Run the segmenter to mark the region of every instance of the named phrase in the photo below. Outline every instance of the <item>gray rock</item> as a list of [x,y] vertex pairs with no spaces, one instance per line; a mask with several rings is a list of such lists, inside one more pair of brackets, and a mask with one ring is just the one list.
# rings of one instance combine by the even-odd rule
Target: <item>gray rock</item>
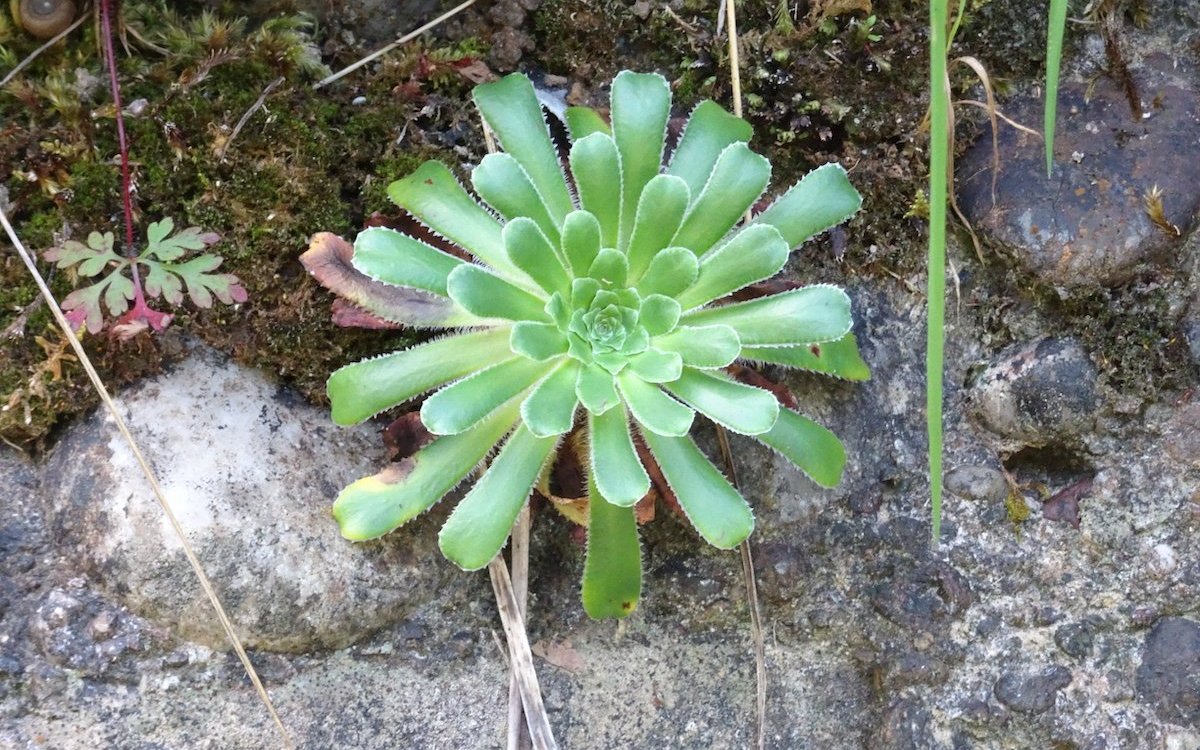
[[[1135,118],[1123,91],[1106,75],[1089,81],[1065,82],[1060,91],[1053,177],[1047,178],[1041,139],[1002,125],[1000,132],[1000,170],[996,184],[996,203],[992,202],[992,144],[990,136],[981,137],[959,163],[960,202],[972,223],[994,241],[1009,249],[1026,269],[1053,286],[1068,287],[1086,284],[1117,284],[1129,279],[1140,265],[1170,258],[1200,207],[1200,174],[1183,154],[1195,153],[1200,137],[1200,118],[1195,117],[1200,98],[1188,79],[1192,74],[1180,60],[1158,56],[1133,72],[1147,99]],[[1042,122],[1042,100],[1023,99],[1004,104],[1006,114],[1021,123]],[[1155,225],[1148,215],[1144,198],[1156,185],[1161,191],[1165,218],[1179,233]]]
[[1054,639],[1057,646],[1065,653],[1078,659],[1084,659],[1092,654],[1095,643],[1094,634],[1096,627],[1094,622],[1085,620],[1080,622],[1064,624],[1055,630]]
[[1200,468],[1200,397],[1193,400],[1179,408],[1169,417],[1164,426],[1164,446],[1168,454],[1177,461]]
[[1079,342],[1072,338],[1046,338],[1012,346],[1000,352],[973,385],[969,396],[971,409],[978,421],[1002,439],[1002,449],[1012,452],[1024,447],[1074,443],[1092,429],[1099,400],[1096,388],[1097,371]]
[[[341,486],[375,470],[382,453],[370,429],[340,430],[331,424],[324,410],[302,405],[263,376],[202,349],[172,372],[124,393],[120,403],[183,528],[249,647],[287,651],[344,646],[387,623],[400,619],[435,592],[449,572],[426,526],[372,544],[353,544],[340,537],[328,509]],[[163,513],[154,500],[129,451],[106,418],[99,413],[68,433],[45,466],[48,510],[64,552],[88,565],[104,586],[137,613],[169,626],[177,636],[222,649],[226,640]]]
[[1186,618],[1174,617],[1161,620],[1147,636],[1141,664],[1137,672],[1137,692],[1140,700],[1152,706],[1160,718],[1164,721],[1200,729],[1200,623]]
[[946,490],[966,499],[992,503],[1001,502],[1008,496],[1009,487],[1004,475],[998,470],[990,467],[977,465],[963,465],[952,469],[944,476]]
[[1038,714],[1047,712],[1054,707],[1058,691],[1072,683],[1073,678],[1070,670],[1063,666],[1055,665],[1044,669],[1036,673],[1014,672],[1005,672],[995,684],[993,692],[998,701],[1014,711],[1027,714]]

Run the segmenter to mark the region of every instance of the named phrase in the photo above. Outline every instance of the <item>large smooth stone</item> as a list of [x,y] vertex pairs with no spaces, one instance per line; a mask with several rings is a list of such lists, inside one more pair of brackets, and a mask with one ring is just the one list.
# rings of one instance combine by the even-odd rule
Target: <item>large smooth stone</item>
[[[428,521],[373,543],[357,544],[342,539],[330,514],[330,503],[344,484],[376,470],[383,459],[380,442],[368,427],[346,431],[333,426],[325,410],[309,406],[259,373],[231,363],[202,348],[169,373],[121,394],[120,406],[159,479],[168,500],[247,646],[289,652],[343,646],[378,628],[402,618],[434,595],[452,569],[438,554]],[[103,411],[69,430],[44,467],[43,482],[49,519],[64,553],[76,557],[112,593],[139,614],[168,626],[176,635],[214,647],[225,647],[225,636],[184,555],[183,549],[129,450]]]

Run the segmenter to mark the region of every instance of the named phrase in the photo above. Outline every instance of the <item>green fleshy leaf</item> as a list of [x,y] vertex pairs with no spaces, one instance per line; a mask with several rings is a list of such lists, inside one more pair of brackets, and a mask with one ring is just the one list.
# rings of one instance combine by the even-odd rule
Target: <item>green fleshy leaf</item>
[[711,369],[726,367],[734,361],[742,350],[740,341],[737,334],[732,328],[722,325],[692,327],[688,326],[678,327],[666,335],[654,339],[652,345],[661,350],[674,352],[680,355],[684,364],[691,367]]
[[693,196],[699,196],[709,177],[721,153],[730,145],[737,142],[748,142],[753,134],[753,127],[747,122],[731,114],[711,100],[704,100],[694,109],[686,125],[667,172],[684,179]]
[[611,92],[611,115],[614,138],[620,155],[621,173],[621,210],[618,249],[625,252],[628,248],[634,224],[638,200],[645,186],[661,169],[664,140],[671,99],[669,86],[662,76],[655,74],[638,74],[623,70],[613,81]]
[[546,372],[548,365],[521,357],[516,357],[486,368],[443,388],[424,401],[420,412],[422,421],[428,430],[437,435],[457,434],[469,429],[490,414],[502,404],[528,388]]
[[643,380],[650,383],[664,383],[676,380],[680,377],[683,365],[680,355],[673,352],[665,352],[654,349],[649,349],[629,358],[629,365],[635,374]]
[[535,222],[538,226],[553,243],[557,244],[560,238],[560,227],[551,214],[528,174],[512,155],[507,153],[494,153],[485,156],[471,174],[472,183],[476,191],[490,206],[507,219],[511,220],[517,217],[527,217]]
[[597,255],[587,273],[588,277],[598,280],[607,286],[621,288],[625,286],[628,270],[628,266],[626,258],[623,254],[612,248],[603,248]]
[[358,541],[377,538],[391,531],[427,510],[470,473],[512,426],[517,417],[515,403],[501,409],[469,431],[456,435],[437,438],[412,456],[390,465],[378,474],[358,480],[345,488],[337,497],[332,510],[342,535],[348,539]]
[[545,311],[546,313],[560,329],[564,329],[568,325],[571,314],[571,310],[562,293],[555,293],[546,304]]
[[635,223],[628,250],[630,278],[636,280],[644,273],[657,253],[669,246],[681,225],[689,203],[690,195],[686,184],[682,179],[668,175],[656,175],[647,184],[639,199]]
[[639,322],[651,336],[667,333],[677,326],[681,313],[681,307],[679,303],[667,296],[659,294],[649,296],[642,301],[639,314]]
[[441,338],[401,351],[348,365],[334,372],[328,380],[327,389],[332,408],[332,419],[338,425],[348,425],[358,423],[439,385],[462,377],[510,355],[508,328],[502,327]]
[[602,367],[594,363],[583,367],[579,373],[576,386],[577,396],[589,412],[599,414],[608,410],[618,403],[619,399],[613,381],[613,375]]
[[672,298],[694,283],[698,275],[699,264],[695,255],[692,251],[682,247],[672,247],[657,253],[637,285],[637,290],[644,298],[658,293]]
[[537,477],[557,443],[557,437],[537,438],[523,425],[518,425],[490,467],[454,510],[439,534],[439,545],[445,557],[465,570],[476,570],[484,567],[503,547],[518,513],[527,501]]
[[579,311],[585,310],[591,305],[593,300],[601,290],[599,282],[590,278],[577,278],[572,282],[571,301],[572,308]]
[[779,404],[774,395],[765,390],[744,384],[697,369],[685,368],[680,378],[663,386],[670,392],[692,407],[728,429],[741,434],[756,435],[769,431],[775,424],[780,410]]
[[851,333],[833,341],[816,344],[776,347],[747,347],[742,350],[740,356],[744,359],[774,364],[826,374],[852,381],[865,381],[870,379],[870,370],[859,353],[855,336]]
[[544,290],[549,293],[559,292],[566,293],[570,290],[570,278],[564,265],[565,260],[535,222],[525,217],[517,217],[504,226],[503,235],[507,254],[515,266],[519,268]]
[[688,437],[666,437],[648,431],[643,433],[644,439],[686,515],[705,540],[720,549],[733,549],[749,536],[754,526],[753,514],[745,500]]
[[472,264],[462,264],[448,276],[447,289],[450,297],[467,311],[484,318],[498,318],[512,320],[525,320],[542,321],[548,319],[544,310],[546,301],[498,276]]
[[562,239],[563,249],[574,276],[578,278],[586,277],[588,271],[600,252],[601,244],[601,227],[595,216],[586,211],[575,211],[568,216],[564,224]]
[[840,440],[831,431],[811,420],[787,409],[781,409],[776,425],[767,433],[756,435],[755,439],[777,451],[803,471],[819,485],[828,488],[834,487],[839,483],[846,460],[844,448]]
[[647,430],[662,435],[676,437],[686,435],[690,429],[694,416],[692,409],[670,397],[657,386],[649,384],[627,369],[619,375],[617,380],[621,393],[638,423]]
[[600,415],[589,413],[590,444],[590,474],[603,496],[615,505],[629,507],[642,498],[650,489],[650,479],[637,455],[629,429],[628,419],[625,409],[619,404]]
[[773,202],[769,208],[753,220],[753,224],[768,224],[777,228],[790,248],[795,248],[812,237],[848,219],[858,211],[863,200],[850,182],[844,168],[836,164],[827,164],[808,173],[782,196]]
[[602,242],[603,247],[616,247],[618,239],[621,194],[620,189],[621,174],[617,148],[610,136],[600,133],[594,133],[580,140],[576,140],[571,149],[569,160],[582,208],[595,216],[601,226]]
[[524,423],[536,437],[547,437],[568,432],[572,428],[578,400],[576,393],[576,386],[580,365],[577,361],[568,360],[544,377],[534,388],[521,405],[521,415]]
[[473,97],[479,111],[495,133],[504,151],[510,154],[523,166],[555,221],[560,222],[573,208],[555,148],[532,84],[527,77],[519,74],[511,74],[497,81],[479,85],[473,90]]
[[582,585],[582,602],[588,615],[594,619],[626,617],[635,610],[640,600],[642,580],[641,554],[636,520],[632,509],[619,507],[606,500],[590,477],[589,488],[588,538]]
[[799,289],[744,302],[703,309],[683,316],[683,323],[689,325],[704,325],[715,324],[728,325],[736,331],[743,346],[784,346],[831,341],[841,338],[851,327],[850,298],[839,288],[827,285],[813,285]]
[[565,116],[571,140],[576,142],[594,133],[612,134],[608,124],[600,114],[593,108],[581,106],[573,106],[566,109]]
[[704,189],[694,201],[680,229],[671,244],[686,247],[700,255],[707,253],[741,218],[763,192],[770,178],[771,166],[766,158],[752,152],[746,144],[738,142],[729,146],[722,152]]
[[388,194],[392,201],[412,214],[428,227],[462,247],[482,261],[498,270],[514,270],[505,253],[501,233],[502,227],[495,217],[470,196],[446,166],[438,161],[427,161],[411,174],[388,185]]
[[780,271],[786,263],[791,250],[773,227],[762,225],[748,227],[737,234],[727,243],[720,248],[701,257],[697,282],[675,297],[684,309],[691,309],[723,297],[756,282],[772,277]]
[[515,324],[512,328],[510,343],[512,351],[537,361],[545,361],[565,353],[569,347],[566,337],[554,324],[522,321]]
[[381,227],[364,229],[355,239],[352,266],[372,279],[392,285],[420,289],[446,296],[446,278],[462,261],[414,238],[394,230]]

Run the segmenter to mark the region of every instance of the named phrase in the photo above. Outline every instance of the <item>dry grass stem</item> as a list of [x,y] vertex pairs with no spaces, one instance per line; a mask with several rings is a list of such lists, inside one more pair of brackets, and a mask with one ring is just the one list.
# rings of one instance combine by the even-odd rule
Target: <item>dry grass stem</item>
[[[751,547],[747,538],[739,547],[750,615],[756,672],[756,709],[757,713],[756,746],[759,750],[763,750],[765,741],[765,721],[767,697],[766,685],[765,644]],[[717,425],[718,443],[730,480],[740,494],[741,488],[733,458],[727,432],[724,427]]]
[[344,77],[440,24],[461,12],[473,4],[477,0],[467,0],[454,8],[415,30],[399,38],[393,42],[314,84],[313,89],[319,89]]
[[85,22],[90,14],[81,14],[76,21],[36,49],[19,63],[0,80],[0,88],[8,83],[22,70],[30,64],[45,51],[56,44]]
[[[513,589],[519,612],[525,619],[528,588],[530,522],[530,511],[528,503],[520,511],[512,533],[510,550],[511,554],[512,578]],[[514,670],[510,680],[507,746],[508,750],[524,750],[531,746],[524,715],[519,681]]]
[[225,141],[218,154],[218,160],[223,161],[230,145],[242,130],[254,113],[263,107],[268,96],[280,85],[285,81],[285,77],[280,76],[269,83],[255,102],[249,107],[236,124],[230,135]]
[[553,750],[557,748],[544,706],[523,619],[521,615],[508,570],[500,554],[489,563],[488,568],[509,647],[510,660],[514,675],[517,677],[531,742],[534,750]]

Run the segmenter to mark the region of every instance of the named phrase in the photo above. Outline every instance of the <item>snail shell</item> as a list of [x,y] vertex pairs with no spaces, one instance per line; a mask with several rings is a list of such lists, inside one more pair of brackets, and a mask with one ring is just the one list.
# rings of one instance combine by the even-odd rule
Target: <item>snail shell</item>
[[70,0],[12,0],[13,16],[25,31],[36,38],[49,39],[64,30],[76,19],[76,4]]

